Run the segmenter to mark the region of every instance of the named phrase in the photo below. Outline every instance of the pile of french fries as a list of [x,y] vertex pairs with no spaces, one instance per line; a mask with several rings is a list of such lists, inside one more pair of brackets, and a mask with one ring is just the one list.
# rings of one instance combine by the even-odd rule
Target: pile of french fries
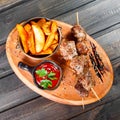
[[26,53],[30,52],[33,55],[47,55],[52,53],[58,45],[59,40],[58,37],[58,30],[57,32],[58,27],[57,22],[52,20],[48,21],[44,18],[42,18],[36,22],[35,21],[31,21],[23,26],[24,25],[18,24],[16,26],[17,30],[19,34],[20,38],[23,48],[24,52]]

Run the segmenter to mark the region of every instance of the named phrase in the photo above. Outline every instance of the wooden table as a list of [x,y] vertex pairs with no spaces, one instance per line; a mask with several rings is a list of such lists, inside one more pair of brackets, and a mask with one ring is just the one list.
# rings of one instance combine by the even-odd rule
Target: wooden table
[[[48,0],[16,0],[18,1],[12,0],[2,0],[0,3],[0,120],[44,120],[42,119],[49,120],[64,120],[68,119],[73,120],[120,120],[120,60],[120,0]],[[72,25],[76,24],[76,12],[79,12],[79,19],[80,23],[87,33],[95,39],[104,49],[108,55],[112,64],[114,72],[114,81],[112,87],[107,95],[98,102],[88,105],[86,105],[84,111],[81,106],[73,106],[60,104],[49,100],[41,96],[34,92],[21,82],[18,78],[14,73],[9,64],[6,55],[6,51],[5,47],[8,34],[13,28],[18,23],[29,18],[39,16],[57,19],[57,20],[65,22]]]

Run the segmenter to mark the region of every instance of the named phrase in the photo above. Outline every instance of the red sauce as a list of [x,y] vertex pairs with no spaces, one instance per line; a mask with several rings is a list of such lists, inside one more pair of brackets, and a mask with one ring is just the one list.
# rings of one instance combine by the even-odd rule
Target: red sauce
[[53,64],[49,62],[46,62],[37,67],[35,71],[38,70],[45,69],[47,72],[48,75],[50,72],[56,73],[55,74],[56,79],[54,80],[50,80],[47,75],[43,77],[41,77],[37,74],[35,72],[35,78],[37,83],[40,84],[41,80],[43,80],[47,79],[51,81],[52,82],[52,86],[51,87],[49,86],[48,88],[52,88],[56,87],[57,84],[60,78],[60,70],[57,68],[59,67],[57,67]]

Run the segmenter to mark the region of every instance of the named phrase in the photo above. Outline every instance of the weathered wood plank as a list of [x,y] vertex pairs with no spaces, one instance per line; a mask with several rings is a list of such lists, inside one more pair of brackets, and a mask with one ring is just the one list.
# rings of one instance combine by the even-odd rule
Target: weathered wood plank
[[[29,90],[27,91],[29,94],[24,93],[23,87],[20,88],[16,91],[8,92],[7,94],[3,94],[4,96],[4,98],[0,100],[1,102],[0,107],[1,105],[1,110],[4,110],[17,105],[21,104],[21,106],[19,106],[5,112],[1,113],[0,117],[4,120],[7,119],[11,120],[14,119],[20,119],[25,118],[23,119],[30,120],[35,119],[35,120],[39,119],[43,119],[48,118],[48,120],[52,120],[54,115],[54,119],[56,119],[60,120],[72,118],[77,116],[83,113],[86,111],[91,111],[92,109],[95,113],[94,112],[95,116],[99,111],[99,106],[103,105],[107,103],[110,103],[120,97],[119,90],[120,92],[120,85],[119,81],[120,77],[120,58],[113,60],[112,62],[115,74],[114,84],[113,85],[109,93],[99,102],[97,102],[93,104],[85,106],[85,111],[84,110],[83,112],[82,107],[78,106],[78,107],[73,106],[61,105],[57,103],[50,101],[42,97],[40,98],[38,98],[28,103],[25,103],[26,99],[29,100],[31,99],[31,94]],[[96,111],[94,111],[95,106],[96,108],[97,106],[98,110]],[[32,99],[37,96],[32,95]],[[12,88],[11,87],[8,89],[14,89],[14,85]],[[59,109],[59,110],[56,114],[57,109]],[[24,98],[25,94],[27,96]],[[7,100],[4,102],[5,98]],[[34,107],[34,110],[31,109]],[[15,97],[17,94],[17,98]],[[10,96],[6,96],[9,95],[10,93]],[[1,95],[0,98],[2,98]],[[4,90],[3,87],[2,89]],[[15,79],[17,79],[16,77]],[[24,104],[22,104],[23,102]],[[24,108],[24,112],[23,110]],[[43,110],[44,108],[44,112]],[[102,110],[102,107],[101,108]],[[15,112],[16,111],[18,112]],[[70,113],[72,114],[69,114]]]
[[[120,31],[120,28],[117,29],[112,31],[108,33],[105,32],[104,35],[103,35],[99,37],[95,38],[98,43],[102,46],[108,55],[111,60],[116,58],[120,56],[120,49],[119,51],[120,43],[120,33],[119,35]],[[1,55],[0,60],[1,61],[0,66],[0,78],[11,73],[12,73],[12,71],[8,63],[5,53],[5,46],[3,45],[4,46],[0,46],[1,51],[0,54]]]
[[[119,45],[120,41],[120,37],[119,32],[120,34],[120,28],[111,32],[101,36],[95,39],[102,45],[102,46],[105,50],[112,61],[112,62],[114,68],[115,78],[114,85],[116,85],[118,86],[117,89],[119,86],[120,73],[119,75],[120,68],[120,63],[119,65],[120,59],[118,58],[119,59],[114,59],[120,56],[120,52],[118,44],[119,46],[120,44]],[[3,69],[3,67],[4,66],[5,68],[4,67],[4,70],[5,70],[3,73],[0,73],[1,75],[5,74],[3,75],[7,75],[11,69],[12,68],[6,69],[5,69],[7,67],[5,67],[4,64],[1,68]],[[13,105],[11,101],[13,101],[11,100],[15,101],[13,100],[14,99],[17,99],[13,97],[13,99],[12,98],[12,100],[7,98],[5,99],[8,99],[8,103],[12,106],[14,106],[14,103]],[[115,94],[117,95],[113,97],[115,97],[119,96],[119,94],[116,88],[114,92],[113,93],[114,94]],[[9,87],[7,87],[8,92],[9,91],[12,91],[10,90],[11,88],[12,87],[13,87],[14,90],[15,86],[14,86]],[[4,91],[4,86],[2,86],[2,82],[1,83],[1,92]],[[17,78],[18,81],[18,78],[17,77],[13,78],[15,77],[11,78],[11,80],[12,78],[15,82]],[[8,106],[5,108],[3,107],[1,110],[5,109],[10,107]],[[1,65],[4,63],[5,58],[4,60],[3,58]],[[9,82],[9,78],[8,81],[6,77],[5,80],[6,78],[6,82]],[[17,92],[14,93],[13,91],[13,95],[15,94],[16,96]],[[0,79],[0,81],[4,81],[3,80],[3,79],[4,78]],[[13,84],[15,85],[19,84],[17,83]],[[19,88],[21,92],[21,90],[23,88]],[[7,96],[7,94],[5,94],[5,98]],[[18,103],[15,104],[19,104],[19,100]],[[117,42],[114,42],[115,40]],[[1,104],[2,106],[2,101]],[[2,59],[1,57],[0,59]],[[28,97],[27,99],[29,99]],[[113,40],[114,38],[114,41]],[[7,73],[4,73],[5,72]],[[112,92],[111,94],[112,95]]]
[[13,27],[18,23],[29,18],[39,16],[45,17],[52,18],[59,15],[66,13],[83,5],[89,3],[87,2],[96,1],[94,0],[85,0],[81,1],[77,0],[76,1],[70,0],[58,0],[60,1],[53,0],[47,1],[49,0],[38,0],[32,1],[34,0],[30,0],[28,1],[23,3],[19,5],[17,5],[12,8],[1,12],[0,15],[0,24],[2,32],[0,32],[0,44],[5,42],[8,34]]
[[120,4],[119,0],[108,0],[100,1],[98,0],[90,4],[88,4],[84,6],[74,10],[75,11],[72,11],[67,14],[62,15],[57,17],[56,19],[60,20],[64,22],[66,22],[70,24],[76,24],[76,14],[75,14],[78,10],[79,14],[79,18],[80,24],[84,27],[88,34],[94,34],[109,27],[118,23],[120,23],[120,17],[119,19],[120,13]]
[[[120,29],[119,26],[117,30],[111,29],[111,31],[109,27],[120,22],[118,18],[119,12],[119,5],[120,5],[117,0],[113,1],[115,2],[114,4],[111,0],[107,0],[105,1],[100,1],[102,2],[95,1],[94,5],[93,7],[93,3],[88,5],[86,5],[80,8],[78,8],[79,14],[80,16],[84,16],[85,17],[80,18],[80,22],[85,29],[86,29],[89,34],[93,34],[98,36],[94,36],[99,43],[100,43],[107,53],[112,61],[113,67],[114,67],[115,77],[114,83],[112,88],[108,95],[103,98],[101,102],[98,102],[92,105],[87,105],[85,111],[82,111],[82,107],[77,107],[62,105],[53,102],[41,97],[34,100],[30,102],[26,103],[25,102],[32,99],[36,98],[38,95],[25,86],[18,80],[20,82],[16,82],[17,78],[13,75],[11,78],[7,77],[4,79],[0,79],[0,107],[1,105],[0,110],[3,111],[12,108],[10,107],[15,107],[12,109],[7,111],[0,114],[0,119],[3,120],[24,119],[29,120],[36,119],[34,120],[44,119],[48,118],[50,120],[54,118],[55,119],[61,120],[66,119],[73,118],[81,114],[86,111],[90,111],[93,110],[95,116],[102,108],[103,104],[110,102],[110,105],[113,100],[114,100],[119,98],[120,84],[119,82],[120,78],[120,58],[119,60],[120,52],[119,48],[120,38],[120,34],[119,36]],[[58,20],[62,20],[67,22],[67,24],[70,20],[70,24],[74,24],[75,23],[75,19],[74,14],[77,10],[68,13],[60,16],[61,17],[57,17]],[[9,26],[5,28],[6,31],[10,31],[15,24],[13,18],[12,20],[11,16],[6,16],[8,22],[6,23],[3,21],[6,20],[6,19],[0,20],[0,24],[1,23],[3,23],[8,25]],[[43,9],[43,4],[39,5],[42,6],[42,10],[41,10],[32,16],[42,15],[46,15],[51,12],[53,11],[50,10],[49,12],[50,7]],[[6,59],[4,55],[5,51],[5,48],[1,53],[3,57],[0,57],[0,61],[1,64],[1,60],[2,58],[2,63],[1,65],[0,63],[1,71],[1,66],[3,63],[7,69],[7,62],[3,62],[4,60],[6,61]],[[16,6],[15,8],[9,11],[3,13],[2,15],[8,15],[8,13],[15,12],[12,10],[17,10],[25,7],[26,6],[24,3],[23,7]],[[35,11],[32,6],[31,1],[26,8],[30,9],[29,13],[34,13]],[[54,12],[51,14],[53,15],[47,15],[52,18],[60,14]],[[12,84],[6,89],[7,82],[11,81],[9,79],[13,80]],[[19,21],[23,20],[23,16],[20,20],[18,16],[15,16],[15,19],[17,19],[16,23]],[[7,74],[12,73],[8,71],[8,73],[2,74],[2,77]],[[31,15],[30,14],[25,17],[27,18],[31,17]],[[105,29],[102,33],[96,33],[103,30],[104,29]],[[21,104],[23,105],[17,107],[14,106]],[[7,37],[5,32],[5,37],[2,36],[3,39]],[[118,113],[119,114],[120,109],[117,109]],[[33,5],[34,7],[38,6],[36,1],[36,6]],[[53,10],[57,9],[56,5]],[[94,109],[97,105],[98,106],[95,110],[94,112]],[[113,117],[117,119],[118,116],[119,115],[116,115],[117,117]],[[103,18],[102,15],[107,15]],[[98,119],[103,117],[100,118],[100,115],[98,115]],[[99,10],[102,8],[103,12]],[[22,14],[20,11],[17,13]],[[2,29],[4,28],[3,24],[2,25]],[[69,15],[74,17],[68,17]],[[92,112],[90,112],[90,115],[92,115]],[[89,113],[85,115],[89,116]],[[46,14],[41,14],[38,13],[44,13]],[[101,113],[104,118],[105,116]],[[111,6],[112,7],[107,7],[107,6]],[[105,30],[108,28],[108,30],[109,31]],[[105,6],[104,8],[101,6]],[[71,10],[73,9],[75,8],[71,8]],[[107,34],[106,31],[109,32]],[[119,106],[119,102],[117,102],[118,104]],[[62,9],[61,5],[60,8]],[[39,10],[38,8],[35,9]],[[5,18],[4,16],[1,17]],[[115,9],[116,6],[116,11]],[[55,14],[54,16],[53,13]],[[93,118],[92,116],[91,119]]]
[[[116,106],[120,104],[120,99],[117,100],[119,100],[118,102],[114,101],[115,99],[120,97],[119,92],[117,92],[119,96],[119,97],[114,98],[113,95],[117,94],[116,93],[112,94],[113,93],[109,93],[102,101],[94,103],[94,104],[89,105],[85,106],[85,110],[82,110],[82,107],[78,106],[69,106],[56,103],[48,100],[42,97],[35,99],[34,100],[27,103],[23,104],[19,106],[4,112],[0,114],[0,118],[3,120],[23,119],[27,120],[31,120],[36,119],[34,120],[44,119],[51,120],[55,119],[59,120],[68,119],[72,118],[74,120],[78,120],[79,119],[84,120],[89,118],[89,120],[98,120],[100,119],[95,119],[98,114],[98,118],[101,118],[100,120],[102,120],[102,118],[103,115],[105,117],[106,117],[105,115],[110,112],[107,118],[116,118],[116,116],[109,116],[111,112],[112,113],[113,113],[112,108],[113,106],[114,110],[114,114],[115,112],[119,112],[120,110],[120,109]],[[104,110],[105,109],[106,114],[103,114],[102,109]],[[114,91],[115,92],[113,87],[112,91]],[[110,109],[108,112],[108,108],[110,108]],[[102,116],[101,115],[101,111],[102,112]],[[103,120],[107,120],[105,119],[103,119]],[[103,105],[106,104],[105,106]]]
[[120,120],[120,108],[117,106],[120,106],[120,99],[116,99],[118,100],[113,101],[110,103],[96,107],[96,108],[82,114],[71,119],[69,120]]
[[[58,11],[55,15],[61,14],[61,12],[66,12],[66,10],[74,9],[76,7],[81,6],[87,3],[87,2],[94,1],[92,0],[88,0],[90,1],[84,0],[83,1],[79,3],[79,1],[74,2],[74,8],[70,7],[70,4],[74,1],[65,1],[67,2],[62,1],[57,2],[54,1],[56,0],[51,0],[53,1],[46,1],[51,3],[49,4],[45,4],[45,1],[29,1],[28,3],[20,4],[20,5],[15,7],[15,5],[13,8],[6,10],[0,14],[0,24],[2,32],[0,32],[0,37],[1,37],[0,41],[5,40],[6,38],[7,32],[9,32],[14,25],[18,22],[22,21],[22,20],[27,18],[32,17],[31,14],[31,13],[35,13],[37,14],[32,14],[36,16],[40,14],[40,11],[44,13],[49,12],[50,12],[51,7],[53,10],[52,5],[53,4],[55,5],[54,10],[58,8],[57,7],[61,8],[62,9],[64,10],[59,10],[62,11],[58,13]],[[12,71],[8,63],[5,53],[5,45],[1,45],[3,46],[0,46],[0,57],[1,55],[0,59],[1,63],[0,61],[0,78],[11,73],[12,73]],[[23,0],[15,1],[13,0],[9,1],[5,0],[7,1],[1,1],[1,8],[2,6],[4,7],[8,6],[11,1],[11,6],[13,6],[13,4],[16,4]],[[43,3],[45,8],[44,8],[41,10],[39,10],[39,9],[44,6],[41,6]],[[68,5],[68,8],[64,9],[63,9],[66,6],[64,5]],[[30,9],[29,10],[27,13],[26,11],[25,13],[26,9]],[[24,9],[21,8],[24,8],[25,10],[25,11],[20,11]],[[61,5],[59,7],[59,2],[60,2]],[[18,13],[19,15],[19,16],[17,15]],[[2,42],[0,42],[0,43],[4,43]],[[22,13],[22,18],[21,16]],[[19,18],[20,16],[20,20]],[[39,7],[36,7],[37,6]]]
[[[76,22],[76,18],[74,13],[77,11],[79,11],[79,15],[80,23],[86,30],[89,34],[92,34],[97,32],[108,27],[118,23],[119,21],[120,9],[120,2],[117,1],[119,0],[115,0],[114,3],[112,0],[100,1],[99,0],[94,2],[92,2],[92,0],[87,1],[87,0],[82,1],[82,2],[78,0],[73,2],[72,0],[65,1],[65,2],[61,0],[56,2],[55,0],[49,1],[47,1],[48,4],[45,4],[46,2],[45,0],[44,1],[40,0],[42,1],[32,1],[26,2],[15,7],[7,10],[1,13],[0,16],[0,24],[2,31],[1,33],[0,31],[0,44],[6,41],[6,38],[11,29],[18,23],[26,19],[37,16],[44,16],[50,18],[55,18],[59,20],[61,20],[68,23],[73,24]],[[66,13],[69,12],[68,14],[62,15],[62,14]],[[86,4],[90,2],[93,3],[89,4]],[[107,7],[107,6],[111,6],[112,7]],[[59,15],[59,17],[55,17]],[[85,3],[85,6],[81,6],[84,5]],[[72,3],[72,7],[71,5]]]
[[10,7],[11,7],[23,1],[24,0],[16,0],[18,1],[14,0],[0,0],[0,11],[2,11],[9,8]]
[[114,101],[113,102],[108,104],[104,106],[96,116],[95,120],[120,120],[120,108],[117,106],[120,106],[120,99],[118,99]]
[[8,63],[5,50],[5,45],[6,44],[0,46],[0,78],[1,78],[7,75],[12,73],[13,71]]
[[102,46],[108,55],[111,60],[116,58],[120,56],[120,48],[119,50],[120,46],[120,33],[119,35],[120,31],[120,28],[117,29],[112,31],[97,38],[95,38],[98,43]]
[[5,110],[20,104],[25,102],[31,99],[38,97],[39,95],[34,92],[27,87],[17,78],[15,74],[11,74],[13,75],[10,75],[7,77],[0,79],[0,112],[4,111]]
[[[99,106],[88,111],[81,114],[77,116],[75,116],[69,119],[72,120],[96,120],[97,113],[98,115],[100,111],[104,106],[105,105],[100,105],[102,106]],[[100,120],[99,118],[98,120]],[[105,120],[107,120],[106,118]],[[103,120],[104,120],[104,119],[103,118]]]

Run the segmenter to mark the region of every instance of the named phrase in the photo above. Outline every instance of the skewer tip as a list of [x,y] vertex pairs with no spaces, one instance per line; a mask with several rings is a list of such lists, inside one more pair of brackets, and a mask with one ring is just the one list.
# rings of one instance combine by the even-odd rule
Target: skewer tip
[[79,16],[77,11],[76,13],[76,22],[78,26],[79,24]]
[[93,88],[91,88],[91,89],[93,93],[100,102],[100,99],[97,94]]
[[82,98],[82,105],[83,111],[85,109],[84,102],[84,98]]

